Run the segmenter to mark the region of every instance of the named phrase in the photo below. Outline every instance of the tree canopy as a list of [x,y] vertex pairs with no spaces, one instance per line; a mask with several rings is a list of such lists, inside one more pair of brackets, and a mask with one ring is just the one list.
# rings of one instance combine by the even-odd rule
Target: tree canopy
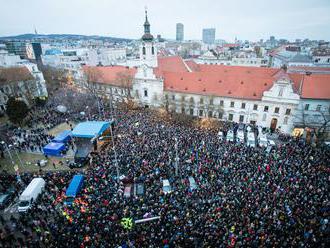
[[29,109],[27,105],[23,100],[17,99],[13,97],[10,97],[7,102],[6,111],[6,113],[9,119],[12,123],[21,125],[24,119],[27,115],[29,111]]

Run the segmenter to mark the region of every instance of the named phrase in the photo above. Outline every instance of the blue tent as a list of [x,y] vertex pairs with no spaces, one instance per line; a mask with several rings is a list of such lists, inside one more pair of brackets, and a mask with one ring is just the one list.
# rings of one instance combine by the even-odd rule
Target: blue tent
[[65,143],[71,139],[71,131],[67,130],[66,130],[62,132],[55,137],[52,141],[52,142],[59,143]]
[[52,142],[48,144],[43,148],[43,151],[45,155],[54,156],[61,156],[61,153],[64,149],[65,151],[65,144],[63,143],[58,143]]
[[84,122],[80,123],[73,129],[72,134],[73,137],[84,138],[89,138],[91,139],[95,137],[96,136],[101,135],[104,131],[110,127],[110,122],[100,121],[86,121],[88,122]]

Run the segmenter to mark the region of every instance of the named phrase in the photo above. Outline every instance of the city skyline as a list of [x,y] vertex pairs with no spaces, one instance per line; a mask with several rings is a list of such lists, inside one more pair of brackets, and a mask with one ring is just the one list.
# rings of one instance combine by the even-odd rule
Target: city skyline
[[130,1],[124,0],[120,2],[100,0],[93,1],[83,0],[73,0],[69,2],[61,0],[55,2],[36,0],[25,2],[15,0],[1,4],[4,11],[0,17],[0,22],[4,24],[0,28],[0,36],[8,36],[34,32],[34,25],[40,34],[74,34],[107,36],[136,39],[140,38],[143,31],[144,13],[144,7],[148,6],[148,14],[151,25],[151,33],[155,36],[160,33],[163,38],[175,39],[176,31],[176,23],[182,23],[185,27],[185,40],[202,40],[202,28],[214,27],[217,31],[215,38],[233,41],[236,37],[241,40],[251,40],[268,39],[272,34],[276,39],[283,38],[290,40],[303,39],[330,40],[330,31],[328,27],[330,23],[330,2],[325,0],[309,1],[301,1],[295,0],[288,2],[283,0],[277,1],[266,1],[256,0],[248,3],[244,1],[234,0],[229,3],[224,1],[191,1],[185,0],[178,2],[171,0],[166,2],[145,0]]

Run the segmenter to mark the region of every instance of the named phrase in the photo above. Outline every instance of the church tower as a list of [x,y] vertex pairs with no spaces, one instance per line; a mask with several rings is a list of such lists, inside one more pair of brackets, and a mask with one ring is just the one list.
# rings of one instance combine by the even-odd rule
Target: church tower
[[158,66],[157,59],[157,49],[154,42],[154,39],[150,32],[150,24],[148,20],[147,14],[147,10],[146,9],[145,14],[144,33],[141,39],[140,52],[140,57],[141,65],[145,65],[149,67],[153,67],[154,68]]

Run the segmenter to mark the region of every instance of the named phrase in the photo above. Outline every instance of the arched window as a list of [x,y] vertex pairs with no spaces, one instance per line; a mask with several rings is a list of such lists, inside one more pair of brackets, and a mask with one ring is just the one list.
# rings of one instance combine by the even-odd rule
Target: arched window
[[288,117],[285,117],[284,120],[283,124],[286,125],[288,124]]
[[154,55],[154,47],[152,45],[152,55]]
[[143,55],[146,55],[146,49],[143,45],[142,51]]

